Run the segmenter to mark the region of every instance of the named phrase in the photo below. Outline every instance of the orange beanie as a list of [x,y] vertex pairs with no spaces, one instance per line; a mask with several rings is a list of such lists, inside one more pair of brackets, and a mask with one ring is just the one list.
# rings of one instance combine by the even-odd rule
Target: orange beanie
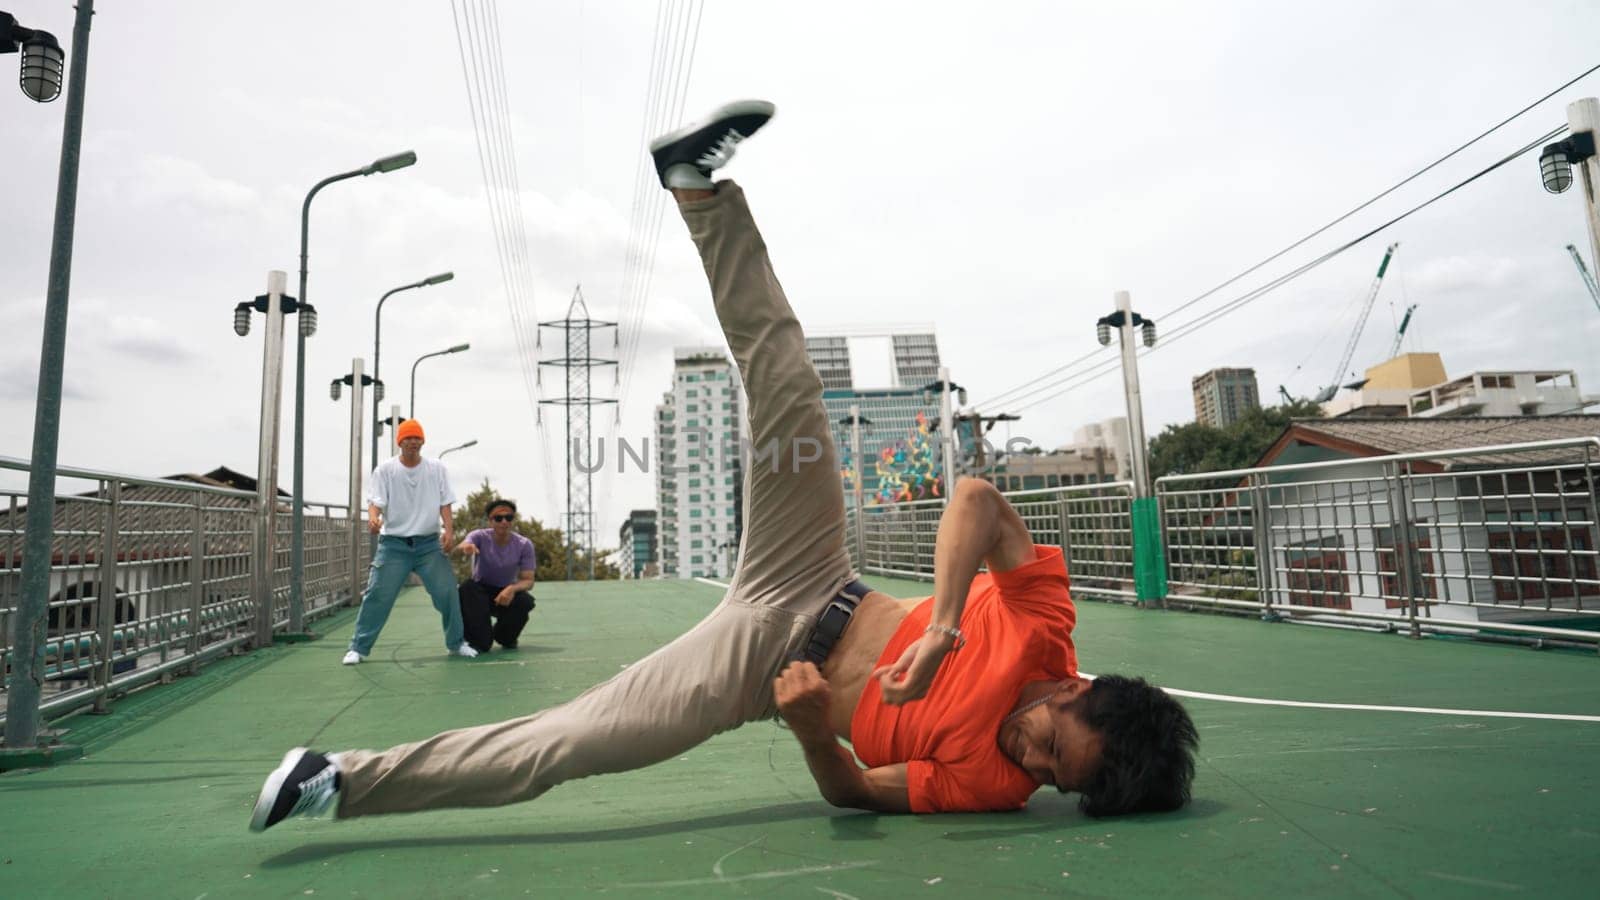
[[418,420],[412,419],[408,419],[399,424],[396,441],[402,441],[408,438],[415,438],[426,441],[423,429]]

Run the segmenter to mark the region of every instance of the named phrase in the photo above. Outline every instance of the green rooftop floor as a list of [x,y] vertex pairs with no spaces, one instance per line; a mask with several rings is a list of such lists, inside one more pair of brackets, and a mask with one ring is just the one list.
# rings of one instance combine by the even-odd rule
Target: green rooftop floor
[[[749,724],[654,769],[569,783],[530,803],[491,810],[437,812],[340,822],[294,819],[258,836],[245,828],[260,781],[290,746],[381,748],[451,728],[514,717],[570,697],[688,628],[719,599],[718,589],[691,581],[543,584],[522,649],[469,661],[445,657],[435,615],[419,588],[406,591],[369,661],[355,668],[338,665],[354,620],[350,613],[318,623],[326,638],[221,662],[192,677],[120,700],[109,717],[78,716],[61,723],[87,755],[57,768],[0,775],[0,897],[461,897],[611,895],[626,897],[1314,897],[1595,896],[1600,889],[1600,723],[1265,706],[1187,699],[1203,739],[1193,805],[1175,814],[1092,821],[1048,787],[1020,814],[886,817],[833,809],[820,800],[793,738],[771,723]],[[1172,688],[1292,700],[1600,715],[1600,659],[1589,653],[1425,640],[1085,602],[1077,635],[1084,671],[1143,673]],[[871,579],[875,586],[906,597],[927,594],[927,585]]]

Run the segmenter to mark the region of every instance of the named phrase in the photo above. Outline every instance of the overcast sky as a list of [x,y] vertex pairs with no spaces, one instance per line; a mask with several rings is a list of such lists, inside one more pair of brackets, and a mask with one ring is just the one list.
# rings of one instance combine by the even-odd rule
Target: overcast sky
[[[1171,327],[1365,231],[1565,121],[1566,101],[1600,93],[1600,73],[1576,84],[1486,141],[1259,274],[1168,320],[1162,314],[1355,206],[1595,63],[1600,5],[1584,2],[1010,3],[706,2],[700,25],[685,115],[743,96],[773,99],[780,114],[728,170],[745,186],[800,319],[818,331],[882,322],[933,322],[951,376],[981,402],[1096,348],[1093,323],[1127,289],[1137,310]],[[432,453],[473,438],[479,445],[447,458],[458,493],[484,480],[554,525],[563,498],[560,419],[546,414],[542,439],[523,380],[496,256],[449,0],[200,3],[195,0],[101,0],[92,33],[59,462],[142,475],[255,468],[262,332],[240,339],[230,330],[232,305],[262,292],[271,268],[296,273],[300,201],[316,180],[406,148],[419,154],[415,168],[328,187],[313,204],[309,295],[321,318],[308,350],[308,496],[319,501],[345,498],[348,406],[328,399],[328,382],[371,354],[373,308],[384,290],[450,269],[454,282],[397,296],[385,306],[383,371],[396,399],[417,356],[468,340],[473,350],[421,365],[416,404]],[[1406,348],[1440,352],[1451,376],[1482,368],[1575,368],[1587,393],[1600,392],[1600,317],[1562,246],[1589,247],[1578,193],[1545,194],[1532,156],[1500,170],[1255,303],[1141,362],[1148,430],[1193,419],[1189,378],[1213,366],[1254,366],[1265,398],[1281,383],[1302,396],[1328,382],[1385,244],[1402,242],[1351,369],[1381,362],[1403,307],[1419,303]],[[658,4],[527,0],[499,8],[536,316],[559,319],[580,281],[594,317],[618,319]],[[0,170],[7,174],[0,240],[0,456],[28,457],[64,100],[41,106],[0,85]],[[665,218],[620,426],[601,416],[595,430],[639,443],[671,374],[671,347],[719,342],[700,265],[680,221]],[[982,408],[1022,413],[1010,434],[1058,446],[1080,425],[1123,413],[1120,384],[1109,376],[1047,401]],[[609,469],[594,482],[600,544],[611,545],[627,509],[654,506],[652,474]],[[19,22],[71,39],[68,0],[9,0]],[[293,353],[286,360],[282,482],[288,485]],[[617,396],[611,378],[599,377],[595,394]]]

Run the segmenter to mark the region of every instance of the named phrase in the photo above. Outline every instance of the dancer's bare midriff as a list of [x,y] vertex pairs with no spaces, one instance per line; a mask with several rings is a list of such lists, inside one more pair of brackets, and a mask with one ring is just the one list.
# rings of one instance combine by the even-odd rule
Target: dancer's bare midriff
[[857,608],[848,628],[823,665],[822,672],[831,687],[830,725],[837,737],[850,740],[850,722],[867,681],[878,662],[878,657],[908,613],[927,598],[897,599],[881,592],[874,591],[867,594]]

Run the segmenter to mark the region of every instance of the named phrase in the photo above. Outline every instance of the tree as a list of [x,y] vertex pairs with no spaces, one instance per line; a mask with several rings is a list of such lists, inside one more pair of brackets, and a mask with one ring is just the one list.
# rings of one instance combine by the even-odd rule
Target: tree
[[1188,474],[1250,467],[1271,446],[1294,419],[1322,418],[1319,404],[1306,400],[1298,400],[1288,404],[1251,410],[1226,428],[1217,428],[1193,422],[1168,426],[1150,442],[1150,466],[1152,479],[1171,474]]
[[[519,513],[512,524],[514,530],[534,543],[536,554],[535,578],[538,582],[566,580],[567,539],[560,529],[546,528],[537,520]],[[458,534],[462,536],[473,529],[488,527],[487,506],[493,500],[502,499],[486,478],[481,486],[467,496],[463,504],[453,509],[454,523]],[[596,548],[595,578],[599,580],[620,578],[620,574],[616,566],[607,559],[607,551]],[[471,573],[471,559],[463,555],[452,554],[450,558],[458,580],[465,580]],[[577,579],[588,580],[589,555],[575,547],[574,575]]]

